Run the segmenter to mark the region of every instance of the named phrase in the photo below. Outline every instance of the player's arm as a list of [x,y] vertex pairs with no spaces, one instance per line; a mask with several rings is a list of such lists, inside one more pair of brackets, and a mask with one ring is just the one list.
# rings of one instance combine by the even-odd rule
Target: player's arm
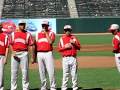
[[7,61],[9,48],[7,47],[6,49],[4,61],[4,64],[7,64]]
[[30,59],[31,63],[34,64],[36,62],[35,57],[35,52],[34,54],[35,48],[35,47],[36,46],[33,45],[29,46]]
[[71,43],[66,43],[68,44],[64,45],[62,39],[61,37],[58,45],[58,51],[62,52],[63,51],[69,49],[73,48],[72,47]]
[[75,37],[74,38],[70,40],[71,44],[75,47],[76,47],[76,49],[80,50],[81,47],[80,44],[79,40]]
[[7,64],[8,53],[9,49],[9,40],[7,36],[6,41],[6,46],[5,44],[6,49],[4,61],[4,64]]
[[55,34],[53,32],[50,37],[48,33],[48,32],[45,31],[46,37],[50,44],[53,44],[55,40]]
[[30,35],[28,42],[29,47],[30,59],[32,64],[33,64],[36,62],[35,58],[36,60],[35,56],[35,52],[34,54],[35,50],[35,42],[33,38],[32,39],[32,35]]
[[113,41],[113,53],[118,53],[119,51],[119,47],[120,49],[119,44],[120,46],[120,41],[118,39],[114,38]]

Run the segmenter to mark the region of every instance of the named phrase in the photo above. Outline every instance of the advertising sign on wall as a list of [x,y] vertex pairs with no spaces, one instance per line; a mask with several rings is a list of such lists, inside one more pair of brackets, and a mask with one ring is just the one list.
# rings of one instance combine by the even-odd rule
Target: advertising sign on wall
[[49,21],[49,29],[50,29],[54,32],[56,33],[56,19],[2,19],[1,22],[3,22],[3,31],[6,33],[10,33],[14,31],[15,31],[15,30],[18,26],[19,20],[24,20],[26,23],[26,30],[32,34],[33,35],[37,34],[35,33],[42,30],[42,28],[41,23],[46,20]]

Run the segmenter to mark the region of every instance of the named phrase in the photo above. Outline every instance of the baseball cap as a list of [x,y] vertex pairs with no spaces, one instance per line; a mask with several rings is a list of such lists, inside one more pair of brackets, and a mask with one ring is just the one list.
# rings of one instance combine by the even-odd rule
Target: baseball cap
[[19,20],[18,24],[21,25],[22,24],[26,24],[26,21],[24,20]]
[[46,19],[45,21],[42,21],[42,25],[49,25],[49,23]]
[[66,25],[65,24],[64,29],[72,29],[71,25]]
[[119,29],[119,25],[117,24],[111,24],[109,30],[108,28],[109,31],[118,30]]

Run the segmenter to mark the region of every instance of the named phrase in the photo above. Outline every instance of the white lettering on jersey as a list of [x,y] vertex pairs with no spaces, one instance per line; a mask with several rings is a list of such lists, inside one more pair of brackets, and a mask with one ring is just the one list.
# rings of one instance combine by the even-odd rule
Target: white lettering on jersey
[[4,42],[0,41],[0,46],[4,46]]
[[16,38],[14,41],[15,43],[19,42],[20,43],[26,44],[26,41],[25,40],[20,38]]
[[40,38],[42,39],[38,39],[39,44],[41,42],[48,42],[47,38]]

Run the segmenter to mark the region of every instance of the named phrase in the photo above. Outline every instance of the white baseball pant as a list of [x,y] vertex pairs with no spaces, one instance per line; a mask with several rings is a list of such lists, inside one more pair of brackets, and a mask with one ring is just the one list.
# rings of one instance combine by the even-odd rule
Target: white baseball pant
[[4,85],[3,87],[4,83],[4,58],[5,56],[0,55],[0,90],[4,90]]
[[62,63],[63,69],[63,74],[62,87],[61,86],[62,90],[67,90],[67,85],[70,75],[72,77],[72,81],[73,87],[72,85],[73,90],[77,90],[78,88],[77,83],[78,85],[77,80],[77,61],[75,57],[69,56],[71,57],[67,56],[69,57],[63,57]]
[[115,60],[118,71],[120,72],[120,53],[116,53],[115,56]]
[[16,60],[15,59],[12,55],[11,60],[11,90],[16,90],[17,88],[17,76],[19,68],[19,64],[20,65],[22,73],[22,80],[23,90],[29,90],[29,80],[28,73],[29,63],[28,56],[28,52],[18,52],[17,51],[16,56],[20,58],[20,62]]
[[40,77],[41,81],[41,90],[47,90],[47,85],[46,72],[47,70],[48,74],[50,83],[50,90],[56,90],[55,74],[54,65],[54,61],[52,51],[48,51],[50,52],[38,52],[37,55],[38,62],[39,68]]

